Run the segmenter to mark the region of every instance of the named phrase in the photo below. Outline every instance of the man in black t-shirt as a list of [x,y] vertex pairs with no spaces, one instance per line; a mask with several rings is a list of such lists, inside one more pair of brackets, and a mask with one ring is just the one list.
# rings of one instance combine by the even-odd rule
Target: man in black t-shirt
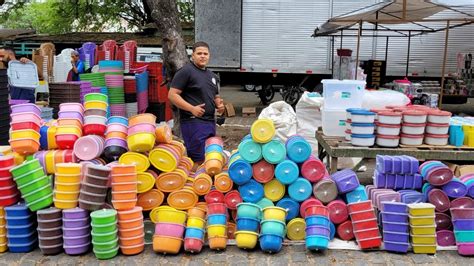
[[202,42],[196,42],[193,46],[192,61],[180,69],[175,75],[172,81],[168,97],[172,104],[179,108],[181,132],[184,140],[188,156],[197,164],[201,164],[204,160],[205,140],[210,137],[215,136],[216,132],[215,116],[216,108],[220,114],[224,112],[224,107],[223,102],[219,95],[218,76],[206,68],[210,56],[208,43]]

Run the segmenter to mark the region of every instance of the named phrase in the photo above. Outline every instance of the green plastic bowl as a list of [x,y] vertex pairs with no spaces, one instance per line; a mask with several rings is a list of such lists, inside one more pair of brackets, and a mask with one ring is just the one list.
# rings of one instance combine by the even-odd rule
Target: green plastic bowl
[[33,160],[26,161],[23,163],[11,169],[10,170],[14,178],[20,177],[21,176],[32,171],[42,167],[38,159],[31,159]]
[[114,232],[116,229],[117,231],[117,224],[115,223],[106,224],[102,225],[98,225],[92,222],[91,224],[92,228],[92,232],[95,233],[101,234],[102,233],[107,233]]
[[35,211],[50,207],[53,203],[53,193],[51,192],[52,193],[48,195],[33,202],[27,202],[27,204],[28,208],[32,211]]
[[97,225],[103,225],[107,224],[116,223],[117,221],[117,211],[113,209],[102,209],[94,211],[90,214],[93,223]]
[[98,93],[89,93],[84,96],[84,100],[87,101],[97,101],[108,102],[108,96],[104,94]]
[[118,246],[119,240],[120,239],[116,236],[113,240],[109,241],[98,241],[92,240],[92,241],[94,252],[97,251],[102,252],[111,250]]
[[117,246],[114,248],[106,251],[102,251],[96,250],[94,247],[93,251],[97,259],[106,260],[106,259],[110,259],[118,255],[119,246]]
[[92,232],[92,240],[95,242],[103,243],[104,242],[109,242],[115,240],[117,237],[118,230],[115,230],[115,231],[104,233],[96,233]]
[[45,185],[47,186],[39,187],[35,190],[34,190],[27,194],[23,194],[22,192],[22,197],[24,198],[26,202],[35,202],[35,201],[45,197],[50,194],[54,192],[49,184]]
[[19,176],[13,178],[17,184],[19,186],[23,185],[43,176],[46,175],[43,168],[38,168],[33,170]]
[[35,180],[33,180],[27,183],[22,185],[18,185],[18,188],[23,196],[25,196],[30,193],[46,186],[51,186],[50,178],[47,176],[43,176]]
[[261,211],[262,213],[260,206],[256,204],[250,203],[244,202],[246,203],[241,203],[237,205],[237,217],[248,218],[260,219],[261,215]]

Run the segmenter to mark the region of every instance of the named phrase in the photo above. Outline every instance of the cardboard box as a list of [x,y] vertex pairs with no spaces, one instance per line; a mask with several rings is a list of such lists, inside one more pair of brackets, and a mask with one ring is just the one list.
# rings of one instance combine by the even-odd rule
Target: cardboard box
[[256,108],[254,107],[243,107],[242,110],[242,117],[256,117]]
[[234,107],[232,103],[226,103],[224,104],[225,108],[225,113],[223,114],[227,117],[234,117],[235,115],[235,111]]

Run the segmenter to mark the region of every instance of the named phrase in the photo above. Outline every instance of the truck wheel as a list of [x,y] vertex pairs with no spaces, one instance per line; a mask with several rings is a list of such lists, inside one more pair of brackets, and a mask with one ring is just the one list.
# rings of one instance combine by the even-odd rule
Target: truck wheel
[[289,105],[294,106],[296,105],[301,95],[299,90],[297,89],[299,88],[290,88],[288,92],[285,96],[284,101],[289,104]]
[[243,85],[242,87],[244,91],[250,92],[255,91],[255,87],[257,86],[250,84],[246,84],[248,85]]

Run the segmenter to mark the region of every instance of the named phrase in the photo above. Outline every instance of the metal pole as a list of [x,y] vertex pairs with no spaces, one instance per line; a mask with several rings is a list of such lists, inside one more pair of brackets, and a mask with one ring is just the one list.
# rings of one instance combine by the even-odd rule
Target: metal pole
[[442,75],[441,83],[441,87],[439,101],[439,107],[441,107],[444,89],[445,79],[445,71],[447,59],[448,46],[449,30],[450,25],[450,21],[448,19],[447,24],[447,26],[445,36],[444,59],[443,57],[442,71],[441,75]]
[[363,23],[361,20],[359,23],[359,27],[357,43],[357,47],[356,62],[356,66],[355,79],[357,79],[358,73],[359,60],[360,46],[360,38],[362,33],[362,29]]
[[389,37],[387,35],[386,40],[385,55],[385,60],[387,67],[388,65],[387,61],[388,57],[389,41]]
[[411,31],[409,31],[408,43],[407,54],[406,72],[406,75],[404,76],[408,77],[409,67],[410,54],[411,42]]
[[407,0],[403,0],[403,14],[402,16],[403,20],[406,20],[407,14]]
[[331,75],[333,79],[334,77],[334,60],[333,62],[334,58],[334,50],[335,42],[334,44],[335,39],[334,41],[334,36],[331,36],[331,56],[330,60],[331,70]]

